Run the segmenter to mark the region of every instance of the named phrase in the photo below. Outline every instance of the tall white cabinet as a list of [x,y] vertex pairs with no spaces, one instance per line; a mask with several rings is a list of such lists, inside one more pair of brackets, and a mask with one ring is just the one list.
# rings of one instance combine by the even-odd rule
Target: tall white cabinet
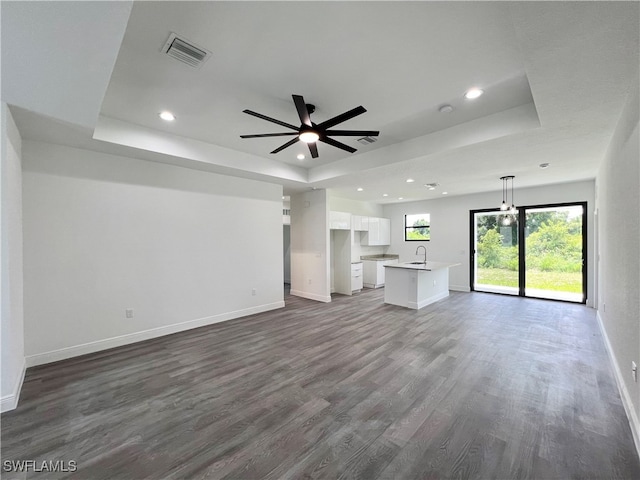
[[375,267],[377,273],[368,282],[366,273],[368,269],[363,267],[363,263],[351,264],[351,253],[354,243],[354,238],[360,238],[359,244],[366,246],[383,246],[390,245],[390,219],[385,218],[356,215],[346,212],[330,211],[329,222],[331,233],[331,280],[332,292],[349,295],[353,292],[360,290],[364,286],[372,288],[384,285],[384,262],[372,262],[380,265],[379,269]]

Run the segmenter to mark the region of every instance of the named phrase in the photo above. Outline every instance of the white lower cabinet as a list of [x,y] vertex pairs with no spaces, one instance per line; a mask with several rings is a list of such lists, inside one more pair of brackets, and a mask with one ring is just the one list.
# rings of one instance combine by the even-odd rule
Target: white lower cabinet
[[352,292],[357,292],[363,289],[363,266],[362,261],[358,263],[351,263],[351,288]]
[[389,259],[391,260],[375,261],[371,261],[367,260],[363,261],[363,286],[369,288],[378,288],[384,286],[385,282],[385,265],[394,264],[398,264],[398,259]]

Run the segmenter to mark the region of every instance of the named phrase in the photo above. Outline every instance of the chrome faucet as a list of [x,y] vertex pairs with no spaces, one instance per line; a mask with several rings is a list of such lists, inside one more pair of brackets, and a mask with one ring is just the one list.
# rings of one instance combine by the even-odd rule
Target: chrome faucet
[[424,262],[426,265],[426,255],[427,255],[426,251],[426,247],[422,245],[419,245],[416,250],[416,255],[418,255],[418,252],[420,248],[423,248],[424,250]]

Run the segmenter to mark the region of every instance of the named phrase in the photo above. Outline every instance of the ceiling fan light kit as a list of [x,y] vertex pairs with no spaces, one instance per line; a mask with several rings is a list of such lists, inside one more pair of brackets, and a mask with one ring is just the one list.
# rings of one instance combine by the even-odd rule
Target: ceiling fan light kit
[[310,116],[315,110],[315,106],[311,104],[306,104],[303,97],[299,95],[292,95],[301,124],[299,127],[246,109],[243,112],[248,114],[293,130],[293,132],[241,135],[240,138],[256,138],[286,136],[297,136],[269,153],[275,154],[300,141],[307,143],[312,157],[317,159],[318,155],[317,142],[319,141],[351,153],[357,152],[355,148],[333,139],[332,136],[354,136],[375,137],[379,135],[379,131],[365,130],[330,130],[330,128],[366,112],[365,108],[360,106],[318,124],[312,123]]

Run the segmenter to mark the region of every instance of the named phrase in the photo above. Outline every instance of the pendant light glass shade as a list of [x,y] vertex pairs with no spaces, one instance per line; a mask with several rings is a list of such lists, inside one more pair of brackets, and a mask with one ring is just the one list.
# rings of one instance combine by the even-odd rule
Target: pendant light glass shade
[[[512,214],[518,213],[517,212],[513,198],[513,181],[515,177],[511,175],[507,176],[500,177],[501,181],[502,179],[503,195],[502,203],[499,210],[503,211],[508,211]],[[509,198],[508,191],[509,184],[509,180],[511,180],[511,202],[508,202]]]

